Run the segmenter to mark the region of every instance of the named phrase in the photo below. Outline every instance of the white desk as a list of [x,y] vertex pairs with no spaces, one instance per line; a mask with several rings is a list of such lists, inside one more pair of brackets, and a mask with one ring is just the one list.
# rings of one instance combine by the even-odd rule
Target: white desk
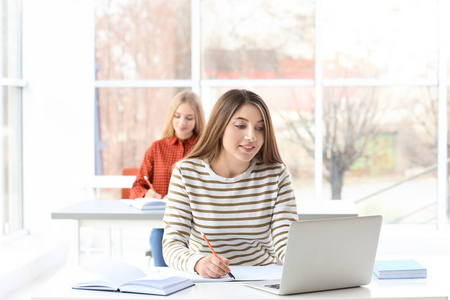
[[381,299],[386,300],[391,299],[417,299],[440,300],[448,300],[448,297],[427,279],[411,280],[388,280],[382,281],[375,279],[368,285],[362,287],[329,291],[283,296],[279,296],[245,286],[238,282],[202,283],[198,283],[194,286],[168,296],[159,296],[119,293],[95,291],[88,291],[71,289],[72,284],[75,282],[71,277],[70,269],[66,269],[59,273],[37,292],[37,294],[30,299],[35,300],[62,300],[69,299],[73,300],[77,299],[84,300],[102,300],[119,299],[123,300],[140,299],[183,299],[188,300],[219,299],[239,300],[258,299],[312,299],[316,300],[321,299],[325,300],[372,299]]
[[162,228],[163,224],[162,219],[164,214],[164,210],[147,210],[143,211],[127,206],[116,200],[93,200],[79,202],[54,212],[51,215],[52,219],[67,219],[74,220],[75,224],[75,236],[73,244],[76,255],[75,259],[76,264],[80,264],[80,257],[81,253],[80,246],[80,237],[81,227],[105,227],[109,229],[108,234],[108,240],[110,255],[112,257],[112,245],[110,227],[125,227],[129,226],[136,227],[157,228]]
[[[57,211],[51,214],[52,219],[70,219],[76,222],[74,245],[76,253],[76,263],[79,264],[80,260],[80,227],[109,227],[114,226],[118,227],[135,226],[144,226],[148,228],[162,228],[163,224],[162,220],[164,215],[164,210],[149,210],[143,211],[128,207],[117,200],[94,200],[79,202]],[[300,221],[301,220],[359,216],[353,203],[340,200],[328,200],[326,201],[310,201],[300,202],[298,206],[299,216]],[[109,248],[111,254],[111,242],[109,238]]]

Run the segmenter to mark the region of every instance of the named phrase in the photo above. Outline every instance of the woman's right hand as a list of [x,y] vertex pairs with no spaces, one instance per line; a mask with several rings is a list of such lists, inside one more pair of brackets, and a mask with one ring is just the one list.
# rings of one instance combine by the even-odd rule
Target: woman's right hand
[[229,264],[229,260],[223,257],[217,257],[213,255],[209,255],[200,259],[196,264],[194,268],[194,271],[204,278],[219,278],[225,275],[230,272]]
[[151,189],[149,189],[145,195],[145,198],[151,198],[158,199],[162,199],[162,196],[158,193]]

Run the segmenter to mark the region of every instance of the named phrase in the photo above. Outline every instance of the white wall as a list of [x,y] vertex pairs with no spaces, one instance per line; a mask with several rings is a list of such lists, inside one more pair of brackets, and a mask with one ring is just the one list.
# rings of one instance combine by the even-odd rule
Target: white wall
[[75,185],[72,179],[94,175],[94,13],[92,0],[23,0],[23,77],[28,83],[23,93],[23,159],[24,227],[29,230],[30,235],[10,243],[2,249],[0,276],[0,298],[15,290],[28,286],[29,282],[55,271],[66,262],[69,242],[73,235],[72,228],[73,224],[69,221],[51,220],[51,211],[80,200],[87,191]]
[[94,174],[94,19],[93,0],[23,0],[23,77],[30,84],[24,89],[23,100],[23,156],[25,227],[31,231],[45,231],[55,227],[50,218],[51,211],[76,201],[80,191],[70,185],[71,178]]

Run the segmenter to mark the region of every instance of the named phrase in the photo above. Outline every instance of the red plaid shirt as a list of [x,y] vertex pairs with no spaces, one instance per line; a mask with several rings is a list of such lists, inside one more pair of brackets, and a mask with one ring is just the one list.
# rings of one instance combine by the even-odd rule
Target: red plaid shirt
[[166,138],[156,141],[148,148],[146,152],[135,181],[130,191],[130,199],[143,198],[150,188],[144,178],[145,174],[152,184],[156,192],[160,194],[163,198],[168,192],[169,184],[172,171],[172,167],[175,163],[183,158],[194,146],[198,139],[196,134],[185,140],[178,139],[175,135],[171,138]]

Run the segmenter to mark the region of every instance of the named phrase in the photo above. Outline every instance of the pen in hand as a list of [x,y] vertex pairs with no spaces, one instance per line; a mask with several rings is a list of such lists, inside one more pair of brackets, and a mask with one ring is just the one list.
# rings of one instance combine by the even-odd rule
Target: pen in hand
[[[215,257],[219,258],[212,247],[207,238],[205,234],[203,233],[201,233],[201,234],[208,245],[210,249],[214,255]],[[235,279],[235,278],[231,272],[226,273],[232,278]]]
[[153,187],[153,186],[148,179],[148,177],[146,176],[144,176],[145,181],[146,181],[152,191],[153,190],[155,192],[156,192]]

